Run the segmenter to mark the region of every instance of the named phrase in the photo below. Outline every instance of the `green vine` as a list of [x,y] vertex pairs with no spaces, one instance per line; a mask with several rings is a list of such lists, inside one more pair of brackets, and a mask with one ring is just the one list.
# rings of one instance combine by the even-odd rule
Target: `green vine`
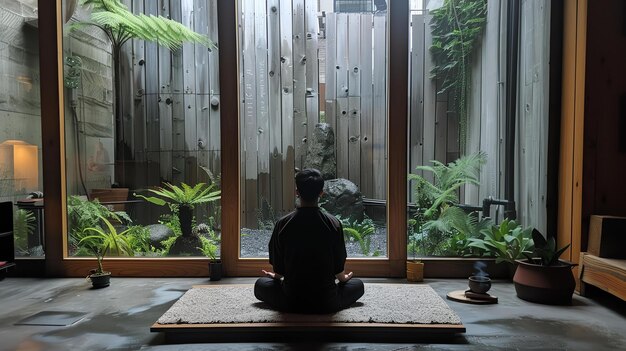
[[431,21],[432,43],[430,49],[435,65],[431,71],[431,78],[441,79],[443,84],[439,93],[450,93],[456,105],[460,127],[459,138],[461,150],[465,149],[469,96],[471,88],[471,57],[479,41],[486,22],[487,10],[487,0],[445,0],[441,8],[432,11],[433,16]]

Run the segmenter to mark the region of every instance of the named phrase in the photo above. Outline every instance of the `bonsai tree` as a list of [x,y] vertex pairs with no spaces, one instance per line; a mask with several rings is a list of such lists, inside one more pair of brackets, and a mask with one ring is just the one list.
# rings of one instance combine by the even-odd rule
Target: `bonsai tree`
[[105,287],[109,285],[110,273],[103,270],[102,262],[106,254],[112,254],[120,256],[125,254],[129,256],[135,255],[132,247],[126,235],[131,230],[130,228],[118,233],[117,229],[114,227],[108,219],[100,216],[100,220],[104,223],[106,230],[99,227],[91,227],[85,228],[78,244],[80,248],[88,251],[97,258],[98,267],[92,271],[88,277],[91,279],[94,287]]
[[125,159],[125,147],[126,147],[123,134],[121,102],[121,76],[120,57],[123,45],[131,39],[139,39],[153,42],[166,47],[173,51],[178,50],[185,42],[197,43],[210,48],[216,48],[213,42],[205,36],[195,32],[182,24],[161,16],[147,15],[142,14],[136,15],[129,11],[127,7],[119,0],[81,0],[81,5],[90,6],[93,10],[90,21],[73,24],[71,29],[87,25],[94,26],[101,29],[110,40],[112,49],[112,59],[113,81],[116,141],[116,159]]
[[165,187],[160,187],[156,189],[149,189],[149,191],[157,195],[157,197],[134,194],[135,196],[143,199],[151,203],[161,206],[168,205],[173,213],[177,214],[181,228],[182,235],[176,241],[170,249],[170,253],[175,254],[185,253],[192,254],[198,254],[202,253],[198,249],[201,245],[197,235],[193,235],[192,229],[193,215],[193,209],[196,205],[215,201],[220,199],[221,190],[215,190],[215,184],[207,185],[204,183],[199,183],[192,187],[182,182],[180,187],[169,183],[165,183]]

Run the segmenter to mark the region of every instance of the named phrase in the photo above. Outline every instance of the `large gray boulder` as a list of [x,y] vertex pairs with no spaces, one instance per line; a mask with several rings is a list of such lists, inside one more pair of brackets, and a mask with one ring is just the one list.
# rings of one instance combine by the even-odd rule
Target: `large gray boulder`
[[346,179],[340,178],[325,181],[324,188],[324,194],[321,199],[321,206],[331,213],[335,215],[337,214],[344,218],[348,218],[352,221],[356,220],[361,221],[363,220],[364,211],[363,198],[356,184]]
[[161,224],[153,224],[146,226],[150,233],[150,244],[157,249],[163,249],[161,242],[172,237],[176,235],[170,228],[165,225]]
[[335,154],[335,149],[334,132],[331,126],[327,123],[316,123],[311,139],[307,141],[308,145],[305,161],[305,168],[314,168],[319,170],[325,180],[336,178],[336,170],[337,164]]

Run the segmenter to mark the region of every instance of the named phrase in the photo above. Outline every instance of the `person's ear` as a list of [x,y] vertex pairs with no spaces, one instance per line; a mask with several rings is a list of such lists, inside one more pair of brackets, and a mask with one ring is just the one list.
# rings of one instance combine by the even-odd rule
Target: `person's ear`
[[319,197],[321,198],[323,196],[324,192],[323,190],[319,193]]
[[300,195],[298,190],[296,187],[295,191],[296,197],[300,197]]

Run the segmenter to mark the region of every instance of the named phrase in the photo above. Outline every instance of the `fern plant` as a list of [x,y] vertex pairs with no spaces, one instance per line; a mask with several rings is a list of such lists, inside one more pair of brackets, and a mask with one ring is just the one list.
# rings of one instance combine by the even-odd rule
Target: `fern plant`
[[450,252],[449,248],[446,244],[453,239],[453,229],[458,233],[466,229],[470,220],[465,212],[454,206],[459,203],[458,192],[461,187],[470,184],[479,185],[480,166],[486,162],[486,154],[482,152],[466,155],[446,165],[438,161],[431,161],[433,166],[419,166],[415,169],[432,173],[434,181],[430,182],[420,174],[409,174],[408,180],[414,181],[414,190],[417,201],[417,210],[414,217],[416,221],[413,227],[415,232],[410,240],[419,241],[419,246],[423,249],[425,254],[434,255],[444,255]]
[[28,253],[28,236],[35,232],[36,226],[36,218],[32,212],[24,209],[19,209],[14,212],[14,225],[13,229],[14,237],[15,249],[20,252],[24,253]]
[[90,252],[96,257],[98,263],[98,267],[95,272],[96,275],[104,273],[102,262],[106,254],[112,254],[120,256],[125,254],[130,256],[135,255],[132,246],[127,236],[128,232],[132,230],[132,227],[119,233],[108,219],[101,217],[101,221],[105,224],[105,229],[98,227],[93,227],[85,228],[79,240],[78,245]]
[[204,183],[199,183],[192,187],[182,182],[180,187],[169,183],[165,183],[165,187],[159,187],[156,189],[149,189],[149,191],[159,196],[158,197],[141,195],[135,193],[134,196],[141,198],[151,203],[161,206],[168,205],[173,213],[177,214],[179,220],[182,236],[188,237],[192,235],[192,224],[193,220],[192,209],[197,205],[216,201],[220,199],[221,190],[214,190],[216,184],[207,185]]
[[116,158],[124,159],[125,142],[123,138],[121,92],[121,77],[120,56],[123,45],[131,39],[137,39],[154,42],[168,48],[173,51],[179,49],[185,42],[197,43],[210,48],[216,48],[215,44],[205,36],[195,32],[182,24],[165,17],[141,14],[135,15],[119,0],[81,0],[81,5],[91,7],[92,11],[90,21],[74,23],[69,29],[74,29],[88,25],[100,28],[110,40],[112,48],[114,94],[115,98],[114,104],[117,141],[116,150]]
[[[362,254],[369,257],[371,250],[371,237],[375,232],[375,227],[372,220],[367,217],[362,221],[355,220],[351,223],[349,219],[336,216],[336,217],[342,224],[344,237],[351,241],[356,241],[359,245]],[[374,256],[379,256],[375,251]]]

